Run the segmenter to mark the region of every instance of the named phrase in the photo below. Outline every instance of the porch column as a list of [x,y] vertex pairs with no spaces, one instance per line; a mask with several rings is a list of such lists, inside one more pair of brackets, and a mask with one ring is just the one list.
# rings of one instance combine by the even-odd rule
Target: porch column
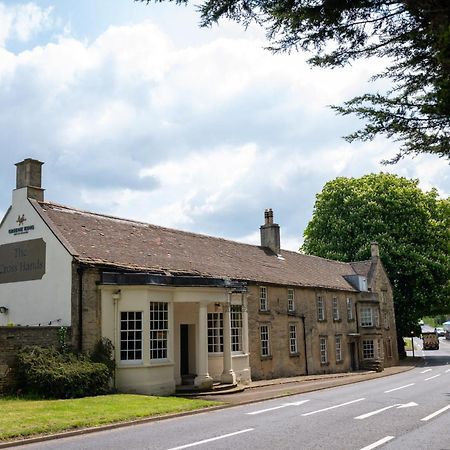
[[197,375],[194,381],[195,386],[201,389],[210,389],[213,385],[213,380],[210,376],[208,370],[208,357],[207,334],[207,305],[199,302],[198,317],[198,338],[197,361]]
[[231,300],[232,294],[228,293],[228,302],[224,305],[223,320],[223,371],[221,377],[221,382],[228,384],[236,384],[236,378],[235,374],[232,369],[231,329]]
[[248,311],[247,298],[245,294],[246,293],[242,293],[242,302],[241,300],[242,308],[242,349],[244,354],[248,354],[249,352],[248,329]]

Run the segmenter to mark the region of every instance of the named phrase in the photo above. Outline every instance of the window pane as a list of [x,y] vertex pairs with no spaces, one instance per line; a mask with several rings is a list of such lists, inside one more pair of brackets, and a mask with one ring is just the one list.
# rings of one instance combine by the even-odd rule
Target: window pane
[[270,355],[269,334],[269,329],[267,325],[261,325],[260,328],[260,332],[261,352],[261,356],[268,356]]
[[150,302],[150,360],[167,359],[168,355],[168,302]]
[[142,360],[142,312],[132,312],[121,312],[120,317],[121,318],[120,325],[120,357],[122,361],[138,361]]

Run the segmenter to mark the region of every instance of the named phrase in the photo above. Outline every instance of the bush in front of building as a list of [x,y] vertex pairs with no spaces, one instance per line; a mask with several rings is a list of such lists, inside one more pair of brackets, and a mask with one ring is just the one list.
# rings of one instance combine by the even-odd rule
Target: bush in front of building
[[108,372],[111,378],[114,376],[115,370],[114,347],[111,341],[107,338],[103,338],[98,341],[90,355],[90,359],[94,362],[100,363],[104,364],[108,369]]
[[16,371],[18,387],[23,393],[48,398],[72,398],[105,394],[110,392],[110,371],[105,364],[94,362],[86,355],[79,355],[69,352],[63,353],[53,348],[47,348],[35,346],[24,347],[18,354]]

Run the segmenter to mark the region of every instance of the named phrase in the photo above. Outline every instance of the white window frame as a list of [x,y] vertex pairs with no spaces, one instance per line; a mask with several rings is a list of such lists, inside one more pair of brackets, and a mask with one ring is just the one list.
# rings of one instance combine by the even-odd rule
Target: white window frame
[[268,298],[267,287],[265,286],[261,286],[259,287],[260,307],[260,311],[268,311]]
[[295,310],[295,298],[294,289],[290,288],[288,288],[287,291],[288,310],[288,312],[294,312]]
[[297,324],[293,323],[289,324],[289,350],[291,355],[296,354],[298,354],[298,350],[297,329]]
[[168,361],[169,343],[168,339],[169,337],[169,302],[151,301],[149,307],[150,312],[149,325],[149,343],[150,341],[149,356],[151,362],[164,361]]
[[243,321],[242,316],[242,305],[231,305],[230,315],[231,327],[231,344],[232,352],[243,352],[242,326]]
[[333,297],[332,302],[332,303],[333,321],[339,321],[340,319],[340,313],[339,308],[338,299],[337,297]]
[[219,353],[223,353],[223,313],[219,312],[208,312],[207,316],[208,336],[208,353],[211,354]]
[[320,358],[321,364],[327,364],[328,362],[328,346],[327,344],[328,338],[324,336],[322,336],[319,338],[320,350]]
[[373,308],[369,306],[362,306],[361,308],[361,312],[360,323],[361,327],[374,327]]
[[270,341],[270,330],[269,325],[265,324],[261,324],[263,325],[260,325],[260,349],[261,357],[267,357],[271,356]]
[[338,335],[340,336],[335,336],[335,350],[336,362],[342,362],[343,358],[342,351],[342,336]]
[[354,320],[353,311],[353,302],[351,298],[347,298],[346,300],[347,308],[347,321],[351,321]]
[[374,325],[376,327],[380,327],[380,316],[378,307],[373,307]]
[[143,311],[120,311],[120,348],[119,352],[121,364],[138,364],[143,362]]
[[318,296],[316,300],[317,310],[317,320],[320,321],[325,321],[326,317],[325,312],[325,304],[324,299],[322,296]]
[[362,343],[363,360],[371,360],[375,359],[375,347],[373,339],[366,339],[368,340],[363,340]]

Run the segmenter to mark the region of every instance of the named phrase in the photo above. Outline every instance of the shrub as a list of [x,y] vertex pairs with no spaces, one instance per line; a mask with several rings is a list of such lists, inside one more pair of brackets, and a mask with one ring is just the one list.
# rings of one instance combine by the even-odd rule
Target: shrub
[[108,367],[109,374],[110,378],[114,376],[115,365],[114,354],[114,346],[111,341],[107,338],[103,338],[99,341],[98,341],[93,351],[90,356],[90,359],[94,362],[101,363]]
[[71,398],[104,394],[109,392],[109,381],[110,377],[108,367],[104,364],[92,362],[87,356],[70,353],[60,353],[56,349],[33,346],[23,348],[17,355],[17,379],[20,387],[25,393],[44,397],[63,398]]

